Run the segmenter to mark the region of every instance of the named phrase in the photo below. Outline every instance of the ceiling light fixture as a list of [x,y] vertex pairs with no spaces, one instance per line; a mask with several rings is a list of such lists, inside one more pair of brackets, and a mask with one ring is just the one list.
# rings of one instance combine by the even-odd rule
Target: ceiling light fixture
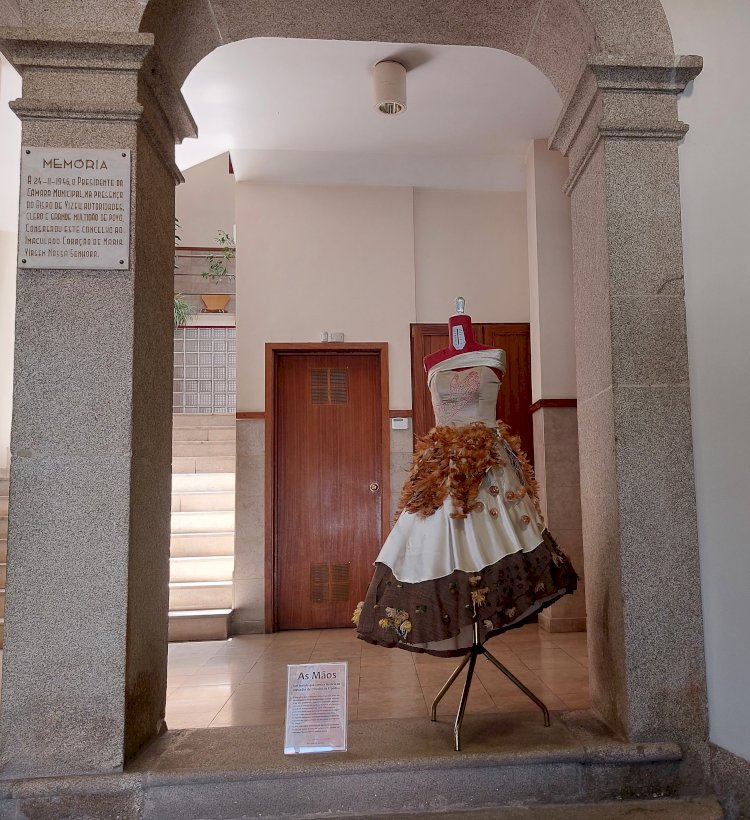
[[373,71],[376,108],[382,113],[390,115],[400,113],[406,109],[406,70],[404,66],[396,61],[386,60],[376,64]]

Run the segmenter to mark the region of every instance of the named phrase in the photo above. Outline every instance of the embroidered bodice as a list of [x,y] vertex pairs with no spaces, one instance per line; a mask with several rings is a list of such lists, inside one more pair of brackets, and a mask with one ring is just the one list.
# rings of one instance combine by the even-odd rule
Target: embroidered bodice
[[505,372],[505,353],[501,350],[484,350],[457,355],[431,368],[428,374],[428,382],[437,425],[446,426],[462,426],[478,421],[493,427],[496,420],[496,403],[501,381],[492,368]]

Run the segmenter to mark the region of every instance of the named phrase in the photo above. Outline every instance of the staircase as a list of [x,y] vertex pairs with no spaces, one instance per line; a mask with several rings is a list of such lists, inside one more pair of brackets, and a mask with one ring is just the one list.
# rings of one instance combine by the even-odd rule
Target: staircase
[[235,420],[233,415],[178,414],[174,416],[173,435],[171,539],[170,545],[169,641],[223,640],[229,636],[229,624],[233,602],[235,450]]
[[5,597],[5,588],[7,572],[7,550],[9,495],[9,483],[8,470],[3,468],[0,472],[0,649],[3,645],[4,631]]

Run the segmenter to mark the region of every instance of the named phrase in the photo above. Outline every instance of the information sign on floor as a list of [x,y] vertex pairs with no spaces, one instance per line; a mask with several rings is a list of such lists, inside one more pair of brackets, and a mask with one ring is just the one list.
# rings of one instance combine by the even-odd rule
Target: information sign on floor
[[333,662],[328,663],[288,665],[287,704],[284,754],[292,754],[347,750],[347,662]]

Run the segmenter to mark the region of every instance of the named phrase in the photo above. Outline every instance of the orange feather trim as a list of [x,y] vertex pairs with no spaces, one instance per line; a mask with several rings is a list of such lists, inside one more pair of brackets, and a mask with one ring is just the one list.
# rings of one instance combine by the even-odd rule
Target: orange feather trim
[[533,500],[537,513],[541,516],[538,500],[538,486],[528,459],[521,449],[520,440],[517,436],[511,436],[507,425],[498,420],[496,427],[491,428],[479,422],[459,427],[437,426],[417,441],[410,475],[404,485],[396,517],[405,511],[427,517],[440,508],[450,494],[453,501],[452,518],[465,518],[475,507],[480,486],[487,471],[491,468],[505,466],[510,453],[522,483]]

